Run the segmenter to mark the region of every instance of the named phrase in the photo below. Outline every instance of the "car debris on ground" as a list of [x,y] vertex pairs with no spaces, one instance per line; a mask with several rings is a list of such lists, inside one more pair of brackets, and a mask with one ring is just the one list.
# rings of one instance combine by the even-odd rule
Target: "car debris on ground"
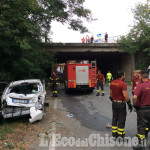
[[111,126],[108,122],[106,125],[106,128],[112,128],[112,124]]
[[72,114],[68,114],[67,117],[72,118],[75,116]]

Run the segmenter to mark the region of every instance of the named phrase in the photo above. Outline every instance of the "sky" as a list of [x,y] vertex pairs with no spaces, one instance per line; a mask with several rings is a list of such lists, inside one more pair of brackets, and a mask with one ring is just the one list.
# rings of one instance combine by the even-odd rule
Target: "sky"
[[75,31],[68,29],[68,26],[57,22],[52,21],[52,26],[51,30],[53,34],[52,33],[51,38],[53,42],[70,43],[81,43],[81,39],[87,35],[90,37],[94,35],[94,39],[98,39],[97,34],[101,34],[101,38],[103,39],[106,32],[108,33],[108,37],[111,39],[115,39],[115,38],[120,36],[121,35],[126,35],[129,31],[133,23],[134,17],[133,19],[133,14],[131,9],[135,8],[136,4],[140,3],[144,3],[147,1],[145,0],[85,0],[84,7],[85,7],[91,10],[93,18],[96,18],[97,20],[90,23],[85,22],[84,20],[84,25],[89,29],[89,33],[82,34],[81,35],[79,31]]

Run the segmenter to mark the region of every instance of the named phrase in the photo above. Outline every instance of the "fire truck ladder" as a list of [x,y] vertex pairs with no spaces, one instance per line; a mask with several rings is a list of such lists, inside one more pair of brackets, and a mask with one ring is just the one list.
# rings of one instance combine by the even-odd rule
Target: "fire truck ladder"
[[97,82],[96,79],[96,61],[91,61],[91,73],[92,79],[92,83],[96,83]]

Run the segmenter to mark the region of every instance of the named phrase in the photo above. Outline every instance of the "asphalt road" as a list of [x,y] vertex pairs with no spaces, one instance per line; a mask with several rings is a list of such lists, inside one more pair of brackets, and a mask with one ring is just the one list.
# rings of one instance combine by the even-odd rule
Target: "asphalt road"
[[[58,89],[59,94],[59,98],[52,98],[51,104],[55,110],[54,114],[57,121],[57,125],[53,128],[55,128],[53,132],[59,134],[58,136],[62,135],[61,136],[61,138],[55,136],[51,137],[50,143],[54,142],[56,146],[50,146],[53,144],[49,144],[49,150],[105,150],[118,150],[116,149],[122,150],[126,149],[130,150],[133,147],[129,147],[125,148],[124,146],[118,147],[119,146],[111,147],[105,147],[101,144],[93,144],[96,140],[96,142],[100,139],[97,137],[102,137],[106,138],[111,136],[111,128],[106,128],[106,124],[110,124],[111,126],[112,116],[112,104],[110,100],[109,99],[109,88],[106,84],[105,87],[105,96],[96,96],[96,88],[93,93],[89,93],[81,91],[77,92],[73,92],[70,94],[66,94],[64,90],[64,87],[61,85]],[[137,131],[136,124],[136,113],[134,112],[130,113],[128,110],[125,130],[126,136],[133,137],[135,136]],[[76,141],[76,146],[70,145],[64,145],[69,141],[71,141],[71,137],[73,138],[72,143]],[[129,85],[128,88],[128,93],[130,98],[132,99],[131,91],[131,87]],[[56,144],[60,144],[57,147]],[[81,142],[78,143],[78,141],[83,141]],[[78,146],[77,143],[79,144]]]

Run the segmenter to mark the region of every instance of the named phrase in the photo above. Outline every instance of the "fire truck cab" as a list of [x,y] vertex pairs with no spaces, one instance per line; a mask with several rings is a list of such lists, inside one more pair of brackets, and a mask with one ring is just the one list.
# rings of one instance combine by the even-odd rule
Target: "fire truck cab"
[[67,93],[71,90],[80,89],[85,89],[89,91],[89,92],[93,92],[94,89],[97,85],[96,74],[97,76],[97,68],[96,61],[93,61],[89,62],[88,60],[78,61],[72,60],[74,61],[67,61],[67,62],[64,69],[64,81],[66,93]]

